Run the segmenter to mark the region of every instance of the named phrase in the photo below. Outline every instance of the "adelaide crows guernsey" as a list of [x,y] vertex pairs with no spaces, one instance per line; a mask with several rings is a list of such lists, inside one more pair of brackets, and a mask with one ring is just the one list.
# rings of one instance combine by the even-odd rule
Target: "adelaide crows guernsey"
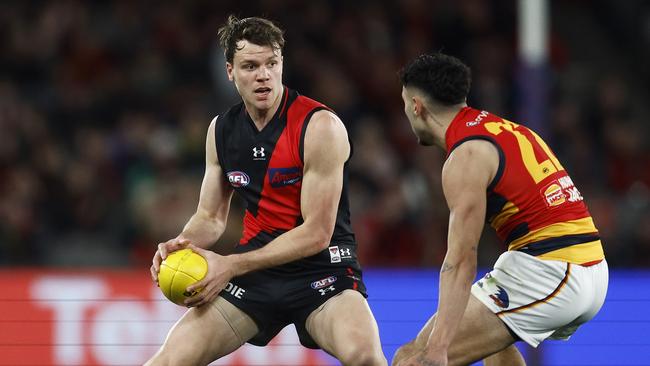
[[559,260],[586,265],[602,261],[604,255],[598,231],[580,193],[565,170],[545,142],[532,130],[487,112],[465,107],[455,117],[446,131],[446,144],[448,155],[463,142],[474,139],[488,140],[494,144],[499,152],[499,169],[487,192],[487,205],[486,220],[496,231],[497,235],[507,246],[509,250],[519,250],[546,259]]
[[[301,224],[302,218],[300,201],[304,162],[304,139],[307,126],[313,114],[318,111],[329,108],[284,86],[282,99],[277,112],[262,130],[258,130],[246,110],[243,102],[232,107],[224,114],[217,117],[215,132],[218,159],[224,173],[224,178],[245,201],[244,230],[235,252],[243,252],[259,248],[285,232]],[[357,267],[355,238],[351,227],[347,189],[348,169],[347,162],[344,167],[344,178],[334,231],[329,248],[314,256],[275,268],[290,272],[312,268],[316,265]],[[331,254],[332,247],[336,247],[337,257]],[[339,249],[347,255],[341,257]],[[340,260],[344,257],[349,260]]]

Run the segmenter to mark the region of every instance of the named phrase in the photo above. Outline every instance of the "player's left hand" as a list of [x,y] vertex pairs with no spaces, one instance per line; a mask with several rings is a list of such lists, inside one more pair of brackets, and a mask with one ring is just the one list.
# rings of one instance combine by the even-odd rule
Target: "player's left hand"
[[234,269],[229,257],[220,255],[212,251],[203,249],[190,244],[188,248],[201,255],[206,259],[208,266],[208,271],[203,279],[188,287],[187,291],[191,293],[200,290],[197,294],[185,300],[184,303],[187,307],[197,307],[213,301],[234,275]]
[[446,352],[439,352],[433,353],[426,351],[421,351],[406,359],[400,362],[398,366],[448,366],[448,358]]

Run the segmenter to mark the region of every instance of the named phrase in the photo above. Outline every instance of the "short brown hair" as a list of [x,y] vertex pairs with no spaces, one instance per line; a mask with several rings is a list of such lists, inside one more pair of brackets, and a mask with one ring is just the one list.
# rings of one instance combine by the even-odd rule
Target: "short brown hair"
[[233,15],[229,15],[227,22],[223,26],[219,28],[217,33],[220,45],[223,49],[227,62],[232,63],[234,55],[237,50],[237,43],[242,40],[246,40],[251,43],[261,46],[267,46],[271,47],[275,50],[282,50],[285,42],[283,34],[285,32],[272,22],[264,18],[254,17],[239,19]]

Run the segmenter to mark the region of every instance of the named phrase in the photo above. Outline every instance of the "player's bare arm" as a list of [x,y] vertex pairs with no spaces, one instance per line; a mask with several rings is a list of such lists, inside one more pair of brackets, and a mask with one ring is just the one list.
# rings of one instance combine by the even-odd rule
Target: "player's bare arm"
[[457,331],[469,299],[471,285],[476,275],[477,255],[477,248],[484,223],[486,211],[486,189],[494,177],[498,168],[498,153],[495,147],[487,141],[473,140],[464,143],[454,150],[443,167],[442,180],[443,189],[450,211],[447,252],[440,271],[439,301],[435,324],[427,342],[426,349],[401,363],[400,366],[413,365],[446,365],[448,348]]
[[190,292],[199,288],[204,289],[194,297],[187,301],[187,306],[199,306],[213,300],[232,277],[239,276],[249,272],[280,265],[316,254],[327,247],[333,233],[342,188],[344,163],[349,158],[350,148],[346,129],[338,117],[327,110],[314,113],[305,133],[304,150],[304,172],[301,191],[301,208],[303,223],[278,237],[260,249],[245,253],[227,256],[217,256],[212,253],[198,250],[208,261],[210,271],[203,280],[187,288]]
[[[218,161],[215,142],[215,126],[217,122],[216,117],[209,126],[206,139],[206,166],[198,203],[197,210],[185,225],[181,233],[177,237],[158,245],[158,249],[154,256],[151,271],[152,279],[156,282],[161,262],[167,257],[168,253],[184,248],[191,243],[196,247],[207,248],[213,245],[225,230],[231,200],[233,192],[229,185],[225,184],[221,167]],[[217,248],[217,252],[221,252],[226,248]]]

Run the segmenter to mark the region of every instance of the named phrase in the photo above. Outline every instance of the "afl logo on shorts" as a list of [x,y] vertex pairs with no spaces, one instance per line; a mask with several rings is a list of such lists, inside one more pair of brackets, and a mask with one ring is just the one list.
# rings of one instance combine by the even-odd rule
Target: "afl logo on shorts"
[[239,171],[231,171],[233,172],[228,172],[227,175],[229,182],[232,186],[236,188],[243,187],[247,186],[250,182],[250,178],[249,177],[246,173]]
[[311,283],[311,287],[316,290],[329,286],[338,280],[336,276],[331,276],[329,277],[315,281]]

